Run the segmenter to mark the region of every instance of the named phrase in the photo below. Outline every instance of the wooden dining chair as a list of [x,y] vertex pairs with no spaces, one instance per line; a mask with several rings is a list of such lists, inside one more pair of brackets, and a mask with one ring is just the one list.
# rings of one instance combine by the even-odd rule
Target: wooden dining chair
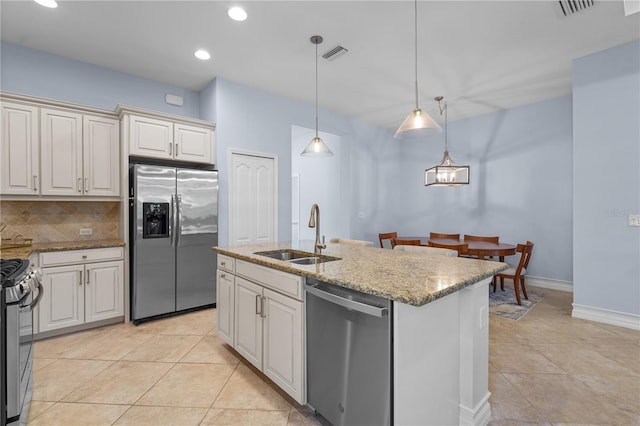
[[452,239],[459,240],[460,238],[460,234],[451,234],[437,233],[431,232],[430,234],[430,238],[433,239]]
[[514,267],[510,266],[508,269],[497,274],[493,278],[493,290],[495,293],[498,277],[500,281],[501,288],[504,292],[504,279],[507,278],[513,280],[514,284],[514,289],[518,306],[521,305],[520,291],[519,290],[521,287],[525,299],[529,299],[526,291],[525,282],[526,270],[530,261],[534,244],[530,241],[527,241],[526,244],[518,244],[516,249],[521,255],[518,265]]
[[448,244],[444,244],[436,243],[429,241],[428,244],[431,247],[441,248],[458,251],[457,252],[459,258],[460,256],[468,251],[468,244],[466,243]]
[[[468,242],[474,241],[479,242],[486,242],[495,244],[499,244],[499,236],[480,236],[465,234],[463,237],[463,241]],[[477,256],[468,254],[464,257],[477,258]],[[500,257],[500,261],[504,261],[504,257]],[[489,259],[493,259],[493,256],[489,256]]]
[[362,240],[343,239],[341,238],[331,238],[329,242],[332,243],[346,244],[362,246],[371,247],[373,247],[373,242]]
[[[379,233],[379,238],[380,246],[381,248],[385,248],[383,242],[387,240],[391,243],[391,240],[398,237],[397,232],[391,232],[387,233]],[[391,248],[393,248],[392,245]]]
[[393,248],[397,245],[405,245],[420,246],[422,242],[418,239],[402,239],[392,238],[391,241],[392,248]]

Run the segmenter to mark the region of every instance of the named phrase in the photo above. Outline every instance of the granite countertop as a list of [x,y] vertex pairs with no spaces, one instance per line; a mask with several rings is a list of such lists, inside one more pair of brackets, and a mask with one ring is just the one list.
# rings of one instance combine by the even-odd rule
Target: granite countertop
[[506,263],[464,258],[452,257],[342,244],[328,244],[321,254],[339,257],[341,260],[312,265],[299,265],[254,254],[254,252],[282,249],[293,249],[313,252],[313,241],[300,241],[302,242],[271,243],[252,245],[213,248],[216,252],[240,259],[298,275],[313,277],[329,283],[416,306],[421,306],[464,288],[481,280],[490,277],[507,268]]
[[10,248],[11,247],[3,247],[0,244],[0,257],[3,259],[17,258],[28,259],[32,252],[45,252],[89,249],[124,246],[125,244],[123,240],[115,239],[110,239],[108,240],[94,240],[63,242],[35,243],[30,246]]

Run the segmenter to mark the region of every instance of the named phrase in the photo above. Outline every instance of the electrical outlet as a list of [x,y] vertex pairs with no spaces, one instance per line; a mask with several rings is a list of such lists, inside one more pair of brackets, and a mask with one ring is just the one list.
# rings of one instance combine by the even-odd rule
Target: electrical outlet
[[640,227],[640,215],[636,215],[630,214],[628,217],[628,226],[636,227]]
[[93,230],[90,228],[80,228],[80,232],[79,230],[80,235],[91,235],[93,234]]

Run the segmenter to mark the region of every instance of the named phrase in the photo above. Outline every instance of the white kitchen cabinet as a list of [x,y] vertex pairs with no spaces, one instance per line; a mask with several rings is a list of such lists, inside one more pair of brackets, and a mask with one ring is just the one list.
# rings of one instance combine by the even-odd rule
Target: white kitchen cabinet
[[2,101],[1,107],[1,125],[2,129],[1,140],[1,179],[0,190],[2,194],[29,195],[39,194],[40,177],[39,168],[39,129],[38,108],[30,105]]
[[217,334],[220,338],[233,347],[234,345],[234,320],[233,316],[234,312],[235,282],[235,277],[231,273],[218,269],[217,273],[216,288],[216,314]]
[[135,156],[211,164],[215,161],[212,156],[214,143],[212,130],[208,128],[179,122],[159,117],[151,117],[132,114],[128,114],[129,154]]
[[83,114],[63,110],[41,108],[41,129],[42,195],[87,196],[117,196],[119,192],[119,121],[110,118]]
[[[39,333],[120,317],[124,316],[123,301],[123,285],[124,281],[122,256],[123,252],[121,247],[96,249],[40,253],[40,266],[42,267],[44,292],[38,307]],[[116,257],[119,253],[119,260],[104,261]],[[79,258],[84,260],[78,262]]]
[[[292,397],[301,404],[305,404],[304,363],[304,323],[302,295],[302,277],[247,262],[220,255],[218,262],[219,271],[218,288],[234,287],[234,297],[226,295],[224,290],[218,293],[217,306],[218,312],[223,312],[223,318],[233,314],[233,325],[229,326],[218,320],[217,329],[218,334],[229,343],[228,339],[222,336],[228,333],[227,329],[233,329],[233,348]],[[233,285],[220,277],[221,273],[234,279]],[[227,270],[220,270],[221,261],[225,263]],[[235,267],[235,276],[227,271]]]

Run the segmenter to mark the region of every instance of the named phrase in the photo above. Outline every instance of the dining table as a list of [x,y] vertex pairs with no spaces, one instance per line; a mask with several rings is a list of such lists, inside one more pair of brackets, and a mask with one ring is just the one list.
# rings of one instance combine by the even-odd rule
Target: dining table
[[504,260],[505,256],[515,255],[517,246],[512,244],[499,242],[498,244],[484,241],[467,241],[460,239],[438,238],[432,238],[425,236],[403,236],[398,239],[419,239],[422,246],[428,246],[429,241],[443,245],[450,245],[454,250],[453,246],[461,244],[467,244],[468,248],[466,252],[462,253],[463,255],[476,257],[482,260],[486,257],[490,257],[497,256],[502,263]]

